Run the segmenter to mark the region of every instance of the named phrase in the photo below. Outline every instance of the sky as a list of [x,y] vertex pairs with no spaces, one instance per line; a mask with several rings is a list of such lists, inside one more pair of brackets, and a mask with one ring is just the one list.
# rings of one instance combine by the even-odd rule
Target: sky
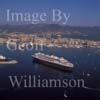
[[[20,12],[24,12],[22,13],[29,12],[31,13],[36,12],[42,12],[42,11],[46,12],[51,16],[50,10],[51,11],[53,9],[59,9],[63,12],[70,13],[71,15],[69,19],[68,20],[67,25],[78,26],[100,26],[100,0],[0,0],[0,24],[18,24],[18,23],[8,22],[6,20],[6,10],[9,9],[13,12],[17,11]],[[52,23],[51,21],[47,21],[46,23]],[[63,24],[60,22],[58,22],[58,24]],[[63,19],[64,21],[64,18]],[[19,23],[20,24],[20,21]]]

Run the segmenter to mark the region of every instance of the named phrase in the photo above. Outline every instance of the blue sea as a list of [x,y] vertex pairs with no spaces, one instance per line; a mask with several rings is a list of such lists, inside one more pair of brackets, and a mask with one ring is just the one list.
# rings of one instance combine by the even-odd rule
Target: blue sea
[[[97,53],[98,49],[99,51],[100,49],[96,48],[58,48],[54,47],[50,48],[44,47],[42,52],[48,54],[53,54],[59,57],[63,57],[67,59],[72,63],[74,64],[74,68],[72,72],[68,73],[70,72],[63,71],[46,66],[36,63],[33,62],[32,55],[36,52],[40,52],[35,50],[30,51],[24,50],[26,51],[15,50],[17,51],[11,51],[7,49],[6,45],[1,45],[0,48],[0,53],[8,58],[10,58],[18,61],[18,64],[12,65],[0,65],[0,95],[4,96],[6,95],[8,96],[13,94],[16,95],[16,94],[19,95],[18,93],[22,96],[25,94],[29,95],[30,98],[30,96],[37,97],[35,96],[42,98],[49,98],[49,97],[58,99],[56,98],[65,98],[64,95],[65,91],[66,92],[67,98],[89,98],[94,98],[95,100],[98,98],[100,98],[100,53]],[[54,88],[40,89],[36,88],[28,89],[12,89],[9,80],[8,76],[12,76],[10,75],[14,76],[28,75],[39,75],[42,77],[40,78],[45,78],[50,79],[48,78],[63,79],[84,79],[85,83],[85,85],[88,87],[86,88],[67,88],[69,89],[63,88]],[[17,92],[15,91],[19,91]],[[26,92],[27,91],[29,92]],[[41,96],[38,96],[39,95]]]

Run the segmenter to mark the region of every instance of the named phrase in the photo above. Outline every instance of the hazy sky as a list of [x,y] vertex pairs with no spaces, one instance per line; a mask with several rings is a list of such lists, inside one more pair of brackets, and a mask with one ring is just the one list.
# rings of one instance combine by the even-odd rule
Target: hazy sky
[[29,12],[31,13],[35,11],[41,12],[42,11],[48,12],[52,9],[61,9],[63,11],[71,13],[71,16],[67,24],[67,25],[80,26],[80,25],[83,26],[100,26],[100,0],[0,0],[0,24],[6,24],[6,23],[5,17],[6,9],[11,9],[13,11]]

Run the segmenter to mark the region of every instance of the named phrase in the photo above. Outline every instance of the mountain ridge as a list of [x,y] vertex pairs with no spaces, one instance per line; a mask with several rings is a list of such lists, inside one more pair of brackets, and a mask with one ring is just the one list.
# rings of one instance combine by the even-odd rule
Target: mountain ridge
[[14,32],[19,33],[21,32],[27,34],[39,34],[43,33],[48,34],[52,34],[50,33],[54,34],[58,33],[58,32],[65,35],[67,37],[78,38],[89,39],[96,40],[100,40],[100,27],[98,26],[71,26],[65,25],[67,26],[55,24],[38,24],[32,25],[34,24],[19,25],[9,25],[5,24],[7,25],[0,25],[0,33],[10,33]]

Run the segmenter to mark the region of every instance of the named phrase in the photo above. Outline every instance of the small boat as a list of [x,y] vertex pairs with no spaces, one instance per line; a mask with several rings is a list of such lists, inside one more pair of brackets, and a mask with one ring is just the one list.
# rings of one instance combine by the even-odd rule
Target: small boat
[[7,58],[1,55],[0,56],[0,62],[8,61],[7,60]]
[[14,64],[19,63],[15,60],[11,60],[7,58],[4,56],[0,55],[0,64]]

